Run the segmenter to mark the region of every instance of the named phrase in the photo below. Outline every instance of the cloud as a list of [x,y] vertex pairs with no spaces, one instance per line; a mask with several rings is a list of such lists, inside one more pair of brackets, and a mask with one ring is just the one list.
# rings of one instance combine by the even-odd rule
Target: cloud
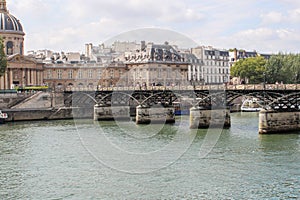
[[219,0],[203,1],[188,0],[184,1],[180,0],[129,0],[125,1],[119,0],[74,0],[11,0],[8,4],[9,9],[22,23],[26,32],[25,49],[48,49],[70,51],[84,50],[84,43],[91,42],[96,45],[109,38],[124,32],[140,28],[151,27],[165,28],[182,33],[201,44],[210,45],[221,48],[241,47],[245,49],[261,49],[267,51],[278,51],[289,48],[296,51],[300,45],[299,41],[300,29],[298,28],[300,20],[300,0],[290,0],[274,1],[270,0],[262,1]]
[[284,17],[282,13],[281,12],[271,11],[271,12],[264,14],[261,15],[262,21],[263,24],[278,23],[282,22],[284,19]]

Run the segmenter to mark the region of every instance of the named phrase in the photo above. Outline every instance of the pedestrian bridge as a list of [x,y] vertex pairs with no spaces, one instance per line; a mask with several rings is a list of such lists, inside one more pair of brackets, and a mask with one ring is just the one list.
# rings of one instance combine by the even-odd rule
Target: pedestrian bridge
[[136,116],[137,123],[147,123],[154,121],[175,122],[174,111],[175,105],[180,105],[179,108],[186,108],[190,109],[190,127],[195,128],[210,127],[212,124],[218,126],[230,126],[230,113],[229,108],[233,105],[235,100],[239,98],[255,98],[260,101],[263,101],[264,112],[260,112],[259,133],[274,133],[282,131],[300,130],[300,84],[255,84],[251,85],[212,85],[190,86],[177,86],[125,87],[89,88],[69,88],[64,91],[64,103],[66,107],[77,107],[94,109],[94,120],[100,120],[122,118],[127,118],[131,116]]
[[234,85],[227,85],[212,85],[190,86],[161,86],[139,87],[114,87],[92,88],[66,88],[64,92],[64,102],[66,106],[85,106],[98,104],[110,106],[124,105],[131,106],[146,105],[150,106],[157,104],[168,106],[172,105],[174,102],[179,103],[189,104],[192,106],[201,106],[210,109],[213,107],[218,107],[231,106],[236,99],[241,97],[248,98],[256,98],[261,101],[263,101],[266,108],[280,111],[299,110],[300,108],[300,84],[256,84]]

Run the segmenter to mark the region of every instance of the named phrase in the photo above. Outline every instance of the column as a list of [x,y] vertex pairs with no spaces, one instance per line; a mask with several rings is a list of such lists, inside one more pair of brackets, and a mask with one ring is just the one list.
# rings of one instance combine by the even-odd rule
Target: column
[[9,70],[9,89],[14,89],[12,88],[11,87],[13,83],[13,71],[11,70]]
[[0,78],[0,89],[4,89],[4,77],[2,75]]
[[197,73],[198,71],[197,76],[197,80],[200,81],[201,80],[200,71],[201,73],[200,68],[200,66],[198,64],[197,69]]
[[188,81],[192,80],[191,79],[192,70],[191,69],[191,65],[188,65]]
[[36,85],[37,85],[37,71],[35,70],[32,71],[33,75],[33,84]]
[[28,69],[27,70],[27,79],[26,83],[27,85],[31,84],[31,77],[30,74],[31,76],[30,71],[32,70]]
[[8,81],[7,70],[4,75],[4,89],[8,89]]
[[21,77],[22,82],[20,83],[22,86],[26,85],[26,79],[25,81],[26,77],[26,69],[22,69],[22,79]]

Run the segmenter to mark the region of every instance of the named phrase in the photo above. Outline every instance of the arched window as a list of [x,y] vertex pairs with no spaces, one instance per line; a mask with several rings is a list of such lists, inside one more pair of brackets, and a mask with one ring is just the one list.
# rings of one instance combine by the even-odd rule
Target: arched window
[[7,55],[12,55],[13,53],[13,42],[12,41],[8,41],[6,45]]

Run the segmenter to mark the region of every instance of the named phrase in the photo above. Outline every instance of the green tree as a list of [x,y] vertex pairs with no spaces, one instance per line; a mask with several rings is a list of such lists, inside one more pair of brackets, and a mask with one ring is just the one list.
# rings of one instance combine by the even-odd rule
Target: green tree
[[288,78],[288,74],[290,73],[286,71],[284,59],[284,55],[283,54],[279,54],[277,55],[271,56],[269,60],[266,63],[266,79],[268,83],[273,83],[286,81]]
[[257,56],[259,57],[253,57],[239,60],[232,66],[231,71],[231,76],[243,78],[241,79],[248,79],[249,81],[249,83],[254,84],[260,83],[264,81],[264,74],[266,70],[265,68],[266,62],[267,62],[265,58],[261,56]]
[[5,54],[4,49],[3,39],[0,36],[0,77],[3,76],[6,70],[7,66],[7,58]]
[[300,54],[285,54],[279,53],[279,54],[271,56],[271,58],[267,61],[266,65],[266,69],[267,81],[270,83],[280,82],[287,83],[300,83]]

